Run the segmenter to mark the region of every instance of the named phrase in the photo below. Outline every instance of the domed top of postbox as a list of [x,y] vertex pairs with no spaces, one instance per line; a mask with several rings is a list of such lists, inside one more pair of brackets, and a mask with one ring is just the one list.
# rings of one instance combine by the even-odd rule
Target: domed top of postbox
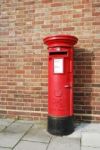
[[78,39],[77,37],[70,35],[52,35],[54,36],[49,36],[43,39],[44,43],[45,44],[49,46],[47,47],[56,47],[60,46],[65,47],[72,47],[77,43]]

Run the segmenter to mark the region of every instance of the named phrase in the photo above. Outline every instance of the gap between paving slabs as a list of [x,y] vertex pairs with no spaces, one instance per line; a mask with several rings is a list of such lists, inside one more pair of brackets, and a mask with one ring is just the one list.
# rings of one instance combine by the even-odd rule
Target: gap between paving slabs
[[13,123],[1,132],[0,133],[0,147],[3,147],[12,149],[21,139],[34,124],[32,123],[34,122],[30,123],[26,122],[22,121],[24,122],[16,121]]
[[49,143],[52,136],[53,135],[51,135],[47,132],[45,128],[46,128],[47,125],[43,122],[38,122],[40,121],[36,122],[35,122],[31,129],[24,135],[19,143],[15,146],[14,150],[23,150],[21,149],[27,150],[28,147],[30,147],[30,150],[33,149],[31,150],[35,149],[42,150],[47,150],[48,144]]
[[0,118],[0,132],[2,132],[4,130],[16,121],[17,120],[11,119],[6,119]]

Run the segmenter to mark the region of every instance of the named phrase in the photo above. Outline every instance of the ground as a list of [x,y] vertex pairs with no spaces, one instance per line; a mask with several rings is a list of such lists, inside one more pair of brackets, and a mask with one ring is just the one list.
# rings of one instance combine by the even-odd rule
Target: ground
[[0,119],[0,150],[100,150],[100,124],[98,124],[90,123],[92,124],[82,123],[76,126],[74,133],[70,134],[72,135],[64,136],[56,136],[49,134],[46,130],[46,122],[32,121],[27,121],[8,119]]

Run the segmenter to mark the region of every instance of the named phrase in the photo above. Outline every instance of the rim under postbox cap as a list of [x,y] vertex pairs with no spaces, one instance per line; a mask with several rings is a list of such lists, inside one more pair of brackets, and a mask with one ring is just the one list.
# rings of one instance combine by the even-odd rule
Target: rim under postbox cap
[[70,35],[65,35],[61,34],[63,35],[56,35],[48,36],[43,39],[44,43],[45,44],[49,46],[47,47],[58,47],[56,46],[65,47],[72,47],[77,43],[78,39],[77,37]]

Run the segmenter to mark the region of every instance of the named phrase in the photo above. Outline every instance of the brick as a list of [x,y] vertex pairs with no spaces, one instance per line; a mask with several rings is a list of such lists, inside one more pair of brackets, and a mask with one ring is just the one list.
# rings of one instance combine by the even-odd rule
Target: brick
[[52,3],[51,6],[54,7],[59,7],[65,5],[61,2],[54,2],[56,3]]
[[90,1],[91,0],[82,0],[82,4],[88,4]]
[[73,14],[73,18],[79,18],[83,16],[82,14]]
[[52,28],[54,26],[51,24],[49,25],[42,25],[42,28]]
[[61,15],[65,13],[65,11],[55,11],[50,14],[52,15]]
[[93,25],[100,25],[100,21],[95,21],[97,22],[93,22]]
[[16,70],[16,74],[24,74],[26,72],[23,70]]
[[74,27],[67,27],[62,29],[64,30],[62,31],[73,31],[74,29]]
[[33,5],[34,4],[34,0],[30,0],[32,1],[28,1],[24,2],[24,5]]
[[83,9],[84,7],[84,5],[80,4],[82,5],[74,5],[73,8],[76,9]]
[[53,0],[42,0],[42,3],[48,4],[46,3],[52,3]]
[[100,16],[100,12],[93,12],[92,15],[95,16]]

